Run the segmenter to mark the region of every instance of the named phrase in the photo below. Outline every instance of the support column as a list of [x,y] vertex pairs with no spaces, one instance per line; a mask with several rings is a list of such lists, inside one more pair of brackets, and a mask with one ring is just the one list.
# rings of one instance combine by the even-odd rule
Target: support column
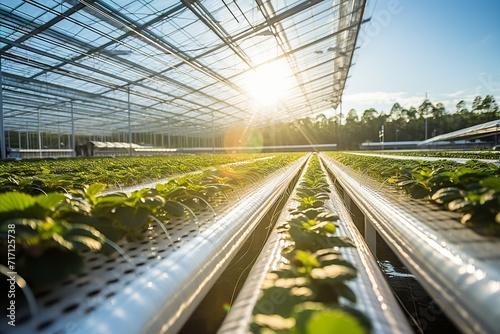
[[75,136],[74,119],[74,111],[73,100],[70,101],[71,115],[71,142],[70,144],[71,146],[72,151],[73,149],[72,156],[74,156],[76,155],[76,140]]
[[167,120],[167,124],[168,140],[168,148],[171,148],[171,134],[170,123],[170,119]]
[[39,154],[39,158],[42,158],[42,149],[41,132],[40,124],[41,112],[39,107],[38,112],[38,142]]
[[212,118],[212,153],[215,153],[215,129],[214,118],[214,114],[212,110],[211,114]]
[[1,73],[2,67],[1,65],[2,59],[0,56],[0,159],[5,159],[6,157],[5,133],[4,130],[4,121],[3,100],[3,93],[2,84],[3,82]]
[[130,93],[130,86],[128,86],[127,89],[127,93],[128,97],[127,101],[128,105],[128,128],[129,152],[129,156],[132,156],[132,141],[131,122],[131,112]]

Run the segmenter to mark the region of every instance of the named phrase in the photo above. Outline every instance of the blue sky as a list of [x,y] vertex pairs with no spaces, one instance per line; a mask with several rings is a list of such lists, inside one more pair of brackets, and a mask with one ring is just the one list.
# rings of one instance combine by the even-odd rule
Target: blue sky
[[359,47],[356,51],[343,97],[342,110],[344,114],[354,107],[360,116],[369,107],[388,113],[395,101],[406,107],[420,105],[426,94],[433,103],[444,102],[448,112],[454,112],[456,103],[461,100],[465,100],[470,108],[473,98],[478,95],[493,95],[500,105],[500,1],[496,0],[467,1],[463,0],[374,0],[368,2],[364,17],[371,17],[371,21],[364,24],[358,42]]

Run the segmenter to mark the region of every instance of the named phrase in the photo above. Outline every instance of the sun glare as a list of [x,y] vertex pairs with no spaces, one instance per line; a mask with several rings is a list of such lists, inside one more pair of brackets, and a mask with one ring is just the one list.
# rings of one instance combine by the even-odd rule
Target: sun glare
[[277,104],[282,99],[286,98],[289,93],[292,79],[287,65],[278,61],[273,63],[267,64],[260,67],[257,70],[250,72],[247,82],[247,89],[257,103],[265,106],[269,106]]

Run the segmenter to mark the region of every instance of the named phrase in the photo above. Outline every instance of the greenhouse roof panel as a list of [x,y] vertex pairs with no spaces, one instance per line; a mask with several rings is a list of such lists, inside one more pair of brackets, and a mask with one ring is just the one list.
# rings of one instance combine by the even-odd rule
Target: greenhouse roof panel
[[[341,99],[364,12],[365,0],[262,0],[256,1],[182,0],[177,2],[157,0],[23,0],[12,0],[0,2],[0,51],[2,75],[4,130],[27,131],[27,123],[37,122],[39,110],[43,110],[45,131],[67,131],[72,127],[66,124],[74,112],[76,132],[89,135],[112,131],[127,131],[129,122],[134,131],[151,131],[177,134],[212,132],[214,123],[218,132],[247,123],[262,126],[275,122],[288,121],[322,112],[327,108],[336,106]],[[168,122],[159,122],[168,117]]]

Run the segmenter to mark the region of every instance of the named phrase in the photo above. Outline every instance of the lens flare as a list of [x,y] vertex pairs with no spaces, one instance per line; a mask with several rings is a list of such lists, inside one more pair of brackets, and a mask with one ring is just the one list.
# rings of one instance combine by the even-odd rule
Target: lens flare
[[[233,128],[229,130],[225,133],[224,140],[224,146],[227,152],[238,151],[245,147],[245,152],[260,152],[262,148],[264,142],[262,133],[256,129],[252,129],[241,127]],[[254,148],[249,150],[248,148]]]
[[223,308],[226,313],[229,312],[230,308],[230,304],[228,303],[224,303],[223,306]]

